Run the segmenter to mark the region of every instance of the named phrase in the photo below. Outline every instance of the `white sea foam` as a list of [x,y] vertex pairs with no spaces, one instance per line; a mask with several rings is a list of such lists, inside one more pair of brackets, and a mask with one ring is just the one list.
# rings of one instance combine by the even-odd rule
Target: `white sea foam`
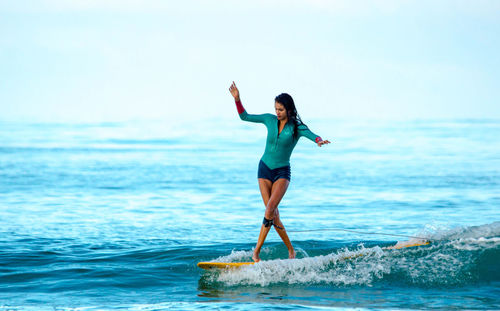
[[[430,245],[423,247],[414,247],[399,249],[385,249],[378,247],[365,248],[362,244],[355,250],[344,249],[325,255],[289,260],[272,260],[262,261],[251,266],[233,270],[223,270],[213,275],[211,280],[230,285],[255,285],[264,286],[281,283],[292,284],[332,284],[341,286],[350,285],[370,285],[375,281],[391,275],[396,279],[407,283],[425,286],[433,284],[451,285],[463,283],[478,276],[473,273],[476,260],[482,250],[499,248],[500,244],[499,222],[487,225],[449,230],[441,230],[435,229],[433,234],[428,233],[433,239]],[[229,256],[218,257],[217,261],[239,261],[251,258],[252,251],[233,251]],[[408,245],[423,241],[417,238],[412,240],[398,242],[398,246]],[[273,252],[268,248],[264,248],[262,253]]]
[[212,262],[233,262],[250,261],[252,260],[253,250],[246,251],[244,250],[233,250],[230,254],[225,256],[221,256],[213,260],[210,261]]
[[[240,262],[253,261],[252,257],[254,248],[250,250],[232,250],[229,255],[221,256],[210,261],[212,262]],[[298,257],[305,257],[303,258],[309,257],[308,253],[303,249],[298,246],[295,250]],[[270,248],[263,248],[260,254],[266,256],[273,252],[274,250]]]
[[479,238],[466,238],[450,241],[450,245],[456,249],[461,250],[467,250],[471,251],[476,250],[486,249],[500,246],[500,238],[498,237],[485,238],[484,236]]
[[[299,259],[272,260],[262,261],[250,266],[234,270],[223,270],[217,276],[217,280],[229,285],[242,284],[248,284],[265,286],[274,283],[286,283],[290,284],[307,283],[328,283],[353,284],[363,284],[370,283],[372,278],[383,273],[384,267],[375,263],[376,261],[359,261],[355,258],[363,257],[378,258],[384,255],[381,247],[365,248],[361,246],[358,250],[352,251],[345,249],[339,252],[321,256],[310,257]],[[348,265],[347,269],[341,273],[336,269],[331,269],[331,265],[341,262],[345,263],[348,258],[354,259]],[[350,265],[354,263],[357,267],[355,269]]]
[[490,224],[480,225],[481,226],[460,227],[452,229],[436,229],[434,233],[430,237],[431,239],[436,240],[444,240],[449,241],[467,238],[483,238],[496,237],[500,236],[500,221],[497,221]]

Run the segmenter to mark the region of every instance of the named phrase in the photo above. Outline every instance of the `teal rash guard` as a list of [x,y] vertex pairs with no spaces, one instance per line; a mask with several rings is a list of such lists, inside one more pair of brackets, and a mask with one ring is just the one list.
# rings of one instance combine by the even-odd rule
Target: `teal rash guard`
[[289,122],[286,123],[280,134],[279,131],[279,121],[276,115],[270,114],[262,114],[256,115],[247,113],[242,106],[240,102],[236,102],[240,119],[245,121],[265,124],[268,131],[265,150],[261,160],[271,169],[279,168],[290,165],[290,156],[300,137],[304,136],[314,142],[322,141],[320,137],[309,130],[307,126],[303,125],[299,125],[297,139],[293,138],[294,125]]

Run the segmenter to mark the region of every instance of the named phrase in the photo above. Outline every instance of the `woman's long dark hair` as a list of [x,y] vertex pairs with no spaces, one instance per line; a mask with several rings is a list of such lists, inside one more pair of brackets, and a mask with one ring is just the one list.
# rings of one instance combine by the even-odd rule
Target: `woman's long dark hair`
[[282,104],[287,112],[288,122],[292,122],[294,126],[293,135],[294,139],[298,139],[298,128],[299,126],[303,126],[307,128],[305,124],[302,121],[300,117],[297,112],[293,99],[290,95],[286,93],[283,93],[275,97],[275,102]]

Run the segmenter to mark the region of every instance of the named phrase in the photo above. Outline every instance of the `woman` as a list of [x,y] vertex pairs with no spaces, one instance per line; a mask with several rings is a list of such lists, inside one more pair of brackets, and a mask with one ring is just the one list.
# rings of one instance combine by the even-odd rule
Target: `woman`
[[330,142],[321,138],[313,133],[305,126],[298,115],[292,97],[285,93],[278,95],[275,99],[275,106],[276,116],[271,114],[252,115],[247,113],[241,104],[239,91],[233,81],[229,90],[235,101],[240,118],[245,121],[260,123],[264,123],[266,125],[268,132],[265,151],[259,163],[258,174],[259,187],[266,209],[257,244],[254,250],[252,258],[255,262],[260,261],[260,254],[261,248],[272,225],[274,226],[277,232],[287,247],[289,254],[289,258],[295,258],[296,254],[279,216],[278,205],[283,197],[288,187],[291,177],[289,160],[294,147],[301,136],[304,136],[317,143],[319,147]]

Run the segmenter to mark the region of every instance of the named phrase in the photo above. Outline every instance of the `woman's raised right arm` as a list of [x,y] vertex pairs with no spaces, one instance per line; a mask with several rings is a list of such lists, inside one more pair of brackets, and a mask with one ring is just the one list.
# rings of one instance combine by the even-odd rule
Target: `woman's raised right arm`
[[239,92],[233,80],[233,82],[229,89],[231,94],[234,98],[238,113],[241,120],[252,122],[261,123],[265,123],[266,116],[265,114],[259,115],[248,114],[244,108],[241,102]]

